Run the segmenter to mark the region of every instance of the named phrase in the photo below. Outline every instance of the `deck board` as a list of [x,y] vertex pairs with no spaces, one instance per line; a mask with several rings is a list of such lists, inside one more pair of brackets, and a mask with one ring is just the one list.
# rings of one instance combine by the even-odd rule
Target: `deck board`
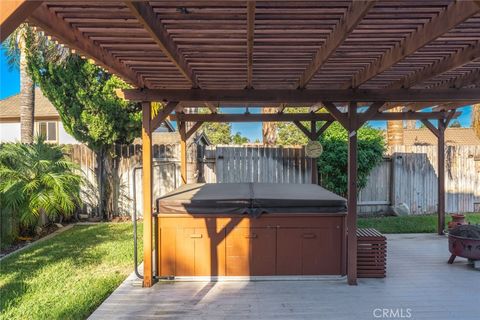
[[142,288],[133,285],[135,278],[131,276],[91,315],[90,319],[159,319],[166,318],[189,319],[366,319],[374,319],[373,312],[375,308],[411,308],[412,319],[477,319],[480,312],[480,273],[467,264],[467,260],[459,258],[452,266],[446,263],[449,257],[446,238],[431,234],[412,234],[408,235],[387,235],[388,243],[388,256],[387,279],[359,279],[357,287],[347,286],[345,281],[269,281],[247,282],[181,282],[156,284],[151,288]]

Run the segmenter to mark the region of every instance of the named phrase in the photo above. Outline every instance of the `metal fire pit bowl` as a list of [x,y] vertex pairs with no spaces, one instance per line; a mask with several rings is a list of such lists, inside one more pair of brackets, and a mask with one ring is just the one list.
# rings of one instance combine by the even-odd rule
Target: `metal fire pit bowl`
[[457,236],[449,234],[449,249],[451,256],[448,262],[449,264],[453,263],[454,259],[458,256],[472,260],[480,260],[480,239],[474,239],[462,237]]

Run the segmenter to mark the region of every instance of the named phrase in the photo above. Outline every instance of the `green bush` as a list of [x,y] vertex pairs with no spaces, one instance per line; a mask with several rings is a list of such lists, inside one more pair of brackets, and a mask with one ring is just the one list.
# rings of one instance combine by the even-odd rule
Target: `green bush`
[[70,216],[80,202],[80,187],[82,179],[76,172],[77,166],[67,159],[61,146],[46,143],[42,138],[37,138],[33,144],[10,143],[5,144],[0,147],[0,203],[2,212],[12,212],[21,224],[26,227],[35,225],[42,211],[50,218],[55,219],[60,216]]
[[[335,193],[345,196],[347,195],[348,169],[348,137],[347,132],[338,122],[334,122],[320,138],[324,151],[318,161],[321,185]],[[363,188],[368,181],[368,176],[372,169],[379,164],[382,159],[385,148],[384,138],[381,131],[365,124],[358,132],[358,173],[357,186],[359,190]]]

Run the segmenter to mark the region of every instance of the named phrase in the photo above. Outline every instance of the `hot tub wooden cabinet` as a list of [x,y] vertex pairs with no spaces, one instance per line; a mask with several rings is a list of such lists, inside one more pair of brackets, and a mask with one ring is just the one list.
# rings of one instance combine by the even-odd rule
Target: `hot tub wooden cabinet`
[[[201,195],[196,198],[187,192],[177,189],[177,195],[188,199],[188,203],[170,194],[159,200],[158,231],[158,247],[159,272],[160,276],[264,276],[307,275],[344,275],[346,268],[345,210],[340,205],[336,210],[328,203],[331,212],[320,212],[326,210],[312,207],[310,202],[303,213],[302,206],[290,207],[271,207],[259,206],[262,210],[255,210],[250,200],[248,208],[237,211],[241,199],[232,199],[232,192],[217,197],[220,207],[211,207],[211,211],[201,212],[201,204],[206,202],[198,201],[193,207],[192,203],[201,199]],[[259,197],[250,185],[249,198]],[[256,211],[256,216],[238,213],[244,210],[249,212]],[[235,203],[236,207],[226,205],[226,198]],[[188,212],[179,212],[181,207],[188,208]],[[323,196],[326,191],[314,185],[310,187],[321,189]],[[276,192],[285,191],[285,184],[281,189]],[[238,198],[247,198],[245,193]],[[215,189],[225,185],[215,185]],[[278,195],[284,199],[286,195]]]

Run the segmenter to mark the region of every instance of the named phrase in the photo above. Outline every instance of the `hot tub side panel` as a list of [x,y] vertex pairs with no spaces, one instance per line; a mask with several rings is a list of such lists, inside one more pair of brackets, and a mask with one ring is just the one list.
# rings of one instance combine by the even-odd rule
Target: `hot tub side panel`
[[275,214],[263,215],[258,218],[251,218],[247,216],[206,214],[202,215],[172,214],[162,214],[158,216],[158,249],[161,276],[252,276],[285,275],[345,275],[346,260],[345,231],[345,214],[316,214]]

